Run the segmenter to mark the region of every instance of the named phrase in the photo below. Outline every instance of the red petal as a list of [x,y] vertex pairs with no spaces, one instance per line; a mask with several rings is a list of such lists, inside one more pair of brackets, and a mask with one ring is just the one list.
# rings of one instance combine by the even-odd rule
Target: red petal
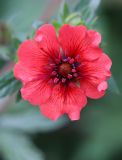
[[60,116],[65,113],[67,113],[70,119],[73,120],[78,120],[80,117],[80,110],[86,105],[87,101],[86,97],[81,90],[81,89],[76,86],[72,84],[73,85],[69,84],[71,85],[65,87],[60,85],[55,86],[52,92],[52,94],[49,100],[45,103],[40,106],[41,111],[44,115],[53,120],[56,120]]
[[65,55],[73,57],[77,55],[81,56],[80,57],[80,61],[84,61],[85,60],[89,61],[97,59],[102,53],[102,50],[97,46],[100,42],[101,41],[100,36],[97,32],[94,31],[94,34],[93,31],[88,31],[85,26],[79,25],[81,26],[76,26],[64,25],[60,30],[59,36],[59,40],[63,50],[65,53]]
[[18,50],[18,58],[19,62],[23,63],[21,64],[27,67],[30,67],[32,70],[32,68],[36,70],[40,68],[43,65],[48,62],[48,58],[46,61],[46,58],[44,56],[44,52],[40,50],[40,49],[37,44],[34,40],[27,40],[21,44]]
[[84,61],[93,61],[97,59],[101,56],[103,52],[102,49],[101,49],[97,47],[92,47],[90,46],[80,52],[82,53],[81,56],[81,60]]
[[97,77],[99,79],[106,79],[110,77],[111,75],[110,70],[112,63],[110,59],[107,55],[103,54],[102,55],[99,59],[98,59],[94,61],[88,62],[83,62],[79,68],[80,72],[82,75],[82,77],[91,77],[89,76],[93,77]]
[[18,51],[19,61],[15,66],[14,70],[14,74],[16,78],[21,80],[23,82],[24,86],[21,90],[23,98],[26,100],[27,100],[31,101],[29,102],[35,105],[39,105],[44,102],[48,99],[51,93],[51,89],[50,85],[47,84],[49,77],[48,78],[51,68],[48,68],[47,66],[49,59],[46,57],[45,56],[43,51],[41,51],[36,42],[32,40],[28,40],[23,43],[20,46]]
[[98,86],[98,90],[99,92],[104,91],[108,88],[108,83],[105,81],[101,82]]
[[52,70],[52,69],[51,67],[47,67],[45,66],[44,68],[44,66],[38,69],[36,69],[33,67],[34,68],[28,67],[21,62],[19,62],[15,65],[14,70],[14,75],[15,77],[23,82],[24,85],[25,83],[37,80],[45,80],[50,78],[50,74]]
[[47,81],[35,80],[37,81],[34,81],[30,82],[25,85],[24,86],[21,90],[21,93],[24,100],[28,100],[31,104],[36,105],[40,105],[41,103],[45,103],[47,101],[51,94],[51,85],[47,83],[49,82]]
[[30,70],[30,68],[24,66],[20,63],[16,64],[16,65],[14,69],[14,74],[16,78],[21,80],[23,82],[24,86],[21,90],[22,96],[24,100],[28,100],[31,104],[36,105],[40,105],[40,103],[44,103],[48,99],[51,94],[51,87],[52,87],[50,83],[48,83],[49,77],[46,76],[46,75],[38,73],[37,71]]
[[109,71],[112,65],[112,61],[111,60],[107,55],[103,53],[99,59],[97,63],[102,65],[105,69]]
[[35,77],[37,73],[37,72],[30,71],[30,69],[26,67],[22,66],[24,65],[20,63],[17,63],[14,68],[14,76],[18,79],[22,81],[23,83],[24,84],[30,81],[32,81],[33,77],[34,79]]
[[97,60],[90,62],[85,62],[78,68],[80,68],[80,72],[82,76],[81,81],[80,79],[81,89],[83,89],[88,97],[97,99],[98,98],[102,97],[105,93],[105,91],[107,88],[108,87],[107,82],[105,82],[111,75],[110,70],[111,64],[112,64],[110,59],[107,55],[103,54],[102,55],[98,60]]
[[66,56],[72,56],[78,54],[79,54],[79,50],[82,46],[82,42],[85,37],[87,32],[85,31],[87,31],[86,27],[81,25],[79,26],[71,26],[67,24],[63,25],[60,29],[59,34],[59,40],[63,50],[64,51]]
[[100,33],[99,33],[94,30],[88,30],[88,33],[87,31],[89,39],[92,45],[95,46],[99,46],[99,45],[101,42],[101,37]]
[[102,89],[107,89],[105,88],[101,89],[101,92],[98,88],[98,87],[100,84],[101,83],[96,83],[94,84],[92,80],[91,82],[89,81],[83,80],[85,81],[82,80],[80,84],[81,84],[81,90],[82,88],[85,92],[87,97],[94,99],[97,99],[103,96],[104,96],[105,92],[106,91]]
[[55,59],[60,57],[60,48],[56,34],[55,28],[50,24],[46,24],[42,26],[37,30],[34,38],[37,43],[38,41],[38,44],[41,50],[43,50],[45,53],[46,54],[52,58],[53,60],[53,58]]
[[15,65],[14,70],[14,74],[16,78],[22,80],[23,84],[24,84],[33,80],[40,78],[41,80],[49,76],[49,74],[52,70],[51,71],[51,67],[49,67],[49,62],[50,58],[48,56],[46,57],[44,52],[40,50],[40,49],[35,41],[31,40],[28,40],[21,44],[18,50],[18,54],[19,62]]

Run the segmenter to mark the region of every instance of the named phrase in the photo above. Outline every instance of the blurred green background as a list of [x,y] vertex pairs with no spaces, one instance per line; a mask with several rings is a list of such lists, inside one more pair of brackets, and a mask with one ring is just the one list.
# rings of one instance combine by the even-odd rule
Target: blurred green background
[[[112,71],[114,79],[111,80],[110,87],[105,97],[99,100],[89,100],[88,104],[81,113],[81,120],[76,122],[71,122],[65,117],[60,118],[57,122],[53,122],[45,118],[39,113],[39,109],[32,106],[27,102],[20,101],[19,103],[15,104],[15,95],[13,95],[0,99],[0,160],[122,160],[122,99],[121,95],[122,85],[122,76],[121,72],[122,64],[122,2],[121,0],[98,0],[75,0],[77,1],[70,0],[66,0],[71,10],[74,9],[78,11],[82,10],[83,6],[92,2],[91,9],[97,11],[98,20],[94,28],[102,33],[104,43],[102,44],[106,53],[111,57],[113,62]],[[11,40],[11,33],[21,40],[25,40],[25,36],[29,35],[32,30],[32,28],[40,22],[37,20],[48,22],[52,19],[56,18],[58,12],[63,1],[59,0],[16,0],[0,0],[0,76],[9,70],[14,66],[14,62],[10,60],[8,54],[9,50],[7,48]]]

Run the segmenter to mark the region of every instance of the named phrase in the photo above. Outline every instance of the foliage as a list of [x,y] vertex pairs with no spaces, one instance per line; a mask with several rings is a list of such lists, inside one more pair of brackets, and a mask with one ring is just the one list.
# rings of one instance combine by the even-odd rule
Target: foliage
[[9,73],[8,71],[8,73],[3,75],[3,76],[0,77],[0,98],[2,98],[8,95],[10,95],[14,93],[15,92],[20,89],[21,85],[21,83],[17,80],[14,78],[13,73],[11,70]]

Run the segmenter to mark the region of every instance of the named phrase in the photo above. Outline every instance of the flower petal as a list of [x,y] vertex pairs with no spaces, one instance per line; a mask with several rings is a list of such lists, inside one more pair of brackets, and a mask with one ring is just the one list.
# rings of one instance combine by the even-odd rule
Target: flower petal
[[36,75],[36,72],[30,71],[30,69],[26,67],[22,66],[24,65],[22,64],[20,62],[16,64],[14,68],[14,76],[18,79],[22,81],[23,83],[24,84],[30,81],[32,81],[33,77],[34,79]]
[[84,38],[85,37],[87,32],[85,31],[87,31],[86,27],[81,25],[79,26],[71,26],[67,24],[63,25],[60,29],[59,34],[59,41],[62,47],[63,51],[64,51],[66,56],[71,56],[75,55],[79,53],[79,48],[82,47],[82,42]]
[[56,120],[60,116],[65,113],[67,113],[70,119],[73,120],[78,120],[80,117],[80,110],[86,105],[87,101],[86,97],[82,91],[81,90],[81,89],[76,86],[72,84],[69,84],[71,85],[64,87],[66,86],[59,85],[55,86],[52,92],[52,94],[49,100],[45,103],[40,106],[41,111],[44,115],[53,120]]
[[19,62],[23,63],[21,64],[29,68],[37,70],[41,68],[41,66],[47,64],[48,60],[49,61],[48,57],[47,60],[44,56],[44,52],[40,50],[40,49],[37,44],[34,40],[27,40],[21,44],[18,50],[18,58]]
[[98,90],[99,92],[104,91],[108,88],[108,83],[105,81],[101,82],[98,86]]
[[48,81],[47,81],[35,80],[37,81],[32,81],[24,85],[25,86],[21,89],[21,93],[24,100],[28,100],[31,104],[36,105],[40,105],[41,103],[45,103],[48,99],[50,97],[52,88],[50,84],[49,85]]
[[[89,61],[97,59],[101,54],[102,52],[102,50],[96,46],[96,43],[99,43],[100,40],[100,36],[98,40],[98,36],[96,32],[94,33],[92,32],[94,31],[88,31],[86,27],[81,25],[79,26],[77,26],[63,25],[60,30],[59,33],[59,41],[66,56],[69,56],[74,57],[78,55],[79,55],[80,61],[85,61],[83,60]],[[95,41],[99,40],[98,42]],[[96,33],[96,36],[95,34]]]
[[89,76],[93,77],[97,77],[99,79],[105,79],[105,80],[111,76],[111,74],[110,70],[112,63],[109,57],[103,53],[100,58],[94,61],[88,62],[84,62],[80,65],[78,69],[79,69],[79,70],[82,75],[82,77],[91,77]]
[[50,77],[46,76],[48,75],[41,74],[36,71],[30,70],[30,68],[24,66],[20,63],[16,64],[16,65],[14,69],[14,74],[17,79],[21,80],[24,86],[23,87],[21,90],[21,93],[24,100],[28,100],[31,104],[36,105],[40,105],[40,103],[45,103],[43,102],[47,101],[51,94],[52,85],[53,84],[49,83]]
[[102,49],[101,49],[98,47],[92,47],[90,46],[80,52],[83,54],[81,54],[81,58],[82,62],[85,61],[93,61],[97,59],[101,56],[103,52]]
[[26,41],[20,45],[18,52],[19,61],[15,66],[14,70],[14,74],[16,78],[21,80],[24,85],[24,86],[21,90],[22,95],[23,99],[28,100],[29,100],[31,104],[35,105],[39,105],[44,102],[48,99],[51,93],[51,89],[50,85],[46,84],[49,79],[49,75],[51,68],[47,67],[47,65],[49,62],[49,58],[45,57],[44,52],[40,50],[39,46],[36,44],[38,43],[33,40],[28,40]]
[[106,70],[108,70],[109,71],[112,65],[112,61],[111,60],[107,55],[103,53],[99,59],[97,63],[102,65],[105,69]]
[[53,25],[49,24],[46,24],[42,26],[37,30],[34,38],[35,40],[38,44],[41,50],[43,50],[45,54],[49,56],[49,57],[53,59],[60,58],[60,48],[56,34],[55,27],[54,29]]
[[89,39],[92,45],[95,46],[99,46],[99,45],[101,42],[101,34],[100,33],[95,31],[96,30],[88,30],[88,33],[87,31]]
[[105,82],[111,75],[110,71],[111,63],[112,65],[110,58],[106,55],[103,53],[101,57],[98,59],[94,61],[90,62],[84,62],[79,68],[81,74],[82,74],[80,82],[81,88],[82,89],[83,89],[88,97],[95,99],[102,97],[105,93],[105,89],[106,90],[108,86],[107,82]]
[[[105,90],[101,89],[103,90],[99,90],[98,87],[100,84],[100,82],[98,83],[99,82],[93,83],[93,81],[85,81],[87,80],[82,81],[84,80],[80,81],[81,86],[81,90],[82,88],[85,92],[86,96],[93,99],[97,99],[103,96],[104,96],[105,92]],[[104,89],[106,89],[105,87]]]

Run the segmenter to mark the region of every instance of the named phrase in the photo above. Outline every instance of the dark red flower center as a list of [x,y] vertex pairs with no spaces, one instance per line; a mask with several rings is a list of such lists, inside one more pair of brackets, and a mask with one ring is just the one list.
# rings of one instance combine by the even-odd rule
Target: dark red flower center
[[60,74],[65,77],[69,74],[71,73],[72,69],[72,68],[71,64],[67,63],[62,63],[59,67],[59,74]]
[[57,84],[59,82],[64,83],[68,82],[72,80],[76,80],[76,79],[79,75],[78,71],[77,70],[78,63],[77,62],[74,58],[69,57],[67,58],[62,59],[60,63],[56,64],[51,64],[52,67],[53,65],[53,70],[51,76],[52,74],[52,78],[55,84]]

